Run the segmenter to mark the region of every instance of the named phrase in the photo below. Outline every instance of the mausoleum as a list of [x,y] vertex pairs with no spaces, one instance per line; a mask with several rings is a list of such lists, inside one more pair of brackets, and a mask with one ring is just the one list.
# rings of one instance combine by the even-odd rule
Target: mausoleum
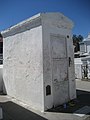
[[60,13],[40,13],[36,15],[2,32],[3,37],[4,51],[3,56],[4,60],[3,65],[3,77],[5,89],[4,92],[5,92],[10,96],[15,98],[25,103],[30,105],[32,108],[37,109],[41,111],[44,111],[51,108],[62,104],[66,102],[75,98],[76,98],[75,74],[74,71],[74,55],[73,51],[72,34],[72,30],[73,24],[71,20]]

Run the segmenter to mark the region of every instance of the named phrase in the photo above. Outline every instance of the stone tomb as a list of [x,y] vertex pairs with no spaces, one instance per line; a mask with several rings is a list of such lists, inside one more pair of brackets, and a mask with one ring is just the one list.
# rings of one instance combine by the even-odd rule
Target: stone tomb
[[73,47],[71,31],[73,25],[72,21],[60,13],[40,13],[6,30],[2,32],[2,34],[4,38],[4,53],[3,76],[5,89],[4,92],[5,92],[10,96],[14,97],[19,100],[20,100],[25,103],[30,105],[32,108],[37,109],[41,111],[44,111],[51,108],[62,104],[72,99],[76,98],[75,76],[74,71]]

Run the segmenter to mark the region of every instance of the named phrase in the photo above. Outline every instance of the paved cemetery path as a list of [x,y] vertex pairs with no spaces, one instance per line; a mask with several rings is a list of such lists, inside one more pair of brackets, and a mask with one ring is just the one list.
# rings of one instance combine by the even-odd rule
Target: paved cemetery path
[[42,113],[42,112],[31,109],[30,106],[26,106],[25,104],[20,104],[22,103],[18,101],[13,98],[11,98],[6,95],[7,96],[3,95],[0,95],[0,107],[2,108],[3,112],[3,120],[90,120],[90,113],[88,113],[88,115],[80,116],[73,114],[75,110],[76,111],[82,111],[82,109],[84,109],[84,113],[82,114],[85,114],[90,109],[85,109],[90,107],[90,82],[84,81],[76,81],[77,91],[77,97],[76,101],[73,102],[73,101],[67,104],[67,108],[65,108],[62,106],[60,106],[54,109],[52,109],[46,112]]

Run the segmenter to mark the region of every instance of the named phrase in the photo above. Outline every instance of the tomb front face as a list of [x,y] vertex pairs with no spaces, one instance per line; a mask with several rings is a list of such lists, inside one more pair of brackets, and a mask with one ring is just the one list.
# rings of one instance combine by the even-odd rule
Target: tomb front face
[[59,13],[41,13],[25,21],[14,26],[8,30],[7,30],[3,32],[2,33],[4,37],[4,79],[5,87],[7,94],[29,104],[32,108],[37,109],[41,111],[44,111],[53,107],[53,106],[57,106],[66,102],[71,99],[74,99],[76,96],[75,83],[74,72],[73,51],[73,46],[72,42],[71,35],[72,22],[67,18],[63,15]]
[[52,61],[51,59],[52,63],[52,80],[53,96],[53,102],[54,106],[61,104],[65,102],[69,99],[69,88],[68,73],[68,64],[67,49],[66,38],[64,36],[58,35],[51,35],[50,40],[51,42],[50,46],[51,44],[51,57]]

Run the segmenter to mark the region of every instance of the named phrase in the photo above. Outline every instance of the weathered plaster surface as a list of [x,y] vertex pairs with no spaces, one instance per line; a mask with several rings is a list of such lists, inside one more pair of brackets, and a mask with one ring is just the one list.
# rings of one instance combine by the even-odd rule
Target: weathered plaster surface
[[[53,85],[52,78],[53,80],[52,75],[52,58],[51,58],[50,37],[52,35],[54,35],[59,36],[57,35],[65,36],[66,40],[66,44],[68,45],[65,46],[67,50],[67,66],[68,64],[68,59],[70,56],[72,61],[70,67],[68,67],[68,78],[69,82],[64,82],[63,87],[61,84],[57,84],[60,89],[61,87],[62,87],[62,92],[60,94],[56,100],[57,101],[57,99],[61,101],[62,101],[61,98],[66,95],[66,97],[65,101],[61,102],[62,103],[68,101],[69,99],[73,99],[76,98],[76,89],[75,82],[74,67],[73,50],[73,46],[71,36],[72,38],[71,30],[72,26],[73,26],[71,21],[68,21],[67,18],[66,18],[59,14],[55,15],[54,13],[53,18],[52,20],[52,14],[48,14],[46,15],[45,15],[42,24],[43,22],[42,30],[43,28],[43,49],[44,65],[44,83],[45,89],[48,84],[52,86],[53,86]],[[45,99],[45,109],[47,109],[51,107],[54,103],[53,101],[54,97],[53,94],[54,90],[53,92],[53,87],[52,88],[52,94],[50,96],[46,96]],[[60,47],[61,52],[61,54],[64,50],[62,46],[59,46],[57,43],[57,47]],[[63,67],[64,62],[61,67],[60,69],[64,68]],[[69,89],[68,93],[67,93],[67,89]],[[63,53],[61,56],[63,57]],[[67,94],[63,94],[66,92]],[[60,104],[60,102],[57,102],[58,103]],[[69,38],[66,37],[69,36]],[[63,74],[62,77],[64,74],[63,72]],[[62,47],[62,50],[61,48]]]
[[31,104],[31,105],[36,104],[37,107],[38,105],[38,108],[42,109],[42,99],[43,95],[42,91],[43,83],[43,70],[42,65],[43,67],[42,54],[42,27],[40,26],[38,27],[31,29],[33,30],[26,31],[22,33],[16,34],[5,39],[4,42],[4,80],[7,93],[8,94],[13,97],[17,97],[16,98]]
[[72,99],[76,98],[76,89],[75,76],[74,62],[74,57],[73,46],[72,37],[71,35],[69,39],[67,39],[67,45],[68,59],[70,56],[71,60],[70,68],[69,66],[68,68],[68,72],[69,86],[69,93],[70,99]]
[[[6,88],[7,94],[29,104],[34,108],[39,110],[42,111],[46,110],[54,106],[56,106],[76,97],[75,85],[73,55],[73,47],[71,37],[71,29],[73,25],[71,21],[66,17],[63,15],[59,13],[43,13],[35,16],[15,26],[14,26],[7,30],[3,32],[2,33],[4,37],[4,83]],[[46,90],[47,86],[49,86],[51,90],[49,91],[49,95],[46,95]],[[68,63],[68,62],[70,56],[71,60],[70,67]],[[60,41],[64,39],[64,40],[66,42]],[[55,43],[54,40],[58,39]],[[53,38],[53,43],[52,44],[52,40]],[[62,45],[59,43],[62,42]],[[52,50],[53,48],[53,52],[52,54]],[[69,38],[66,37],[69,36]]]

